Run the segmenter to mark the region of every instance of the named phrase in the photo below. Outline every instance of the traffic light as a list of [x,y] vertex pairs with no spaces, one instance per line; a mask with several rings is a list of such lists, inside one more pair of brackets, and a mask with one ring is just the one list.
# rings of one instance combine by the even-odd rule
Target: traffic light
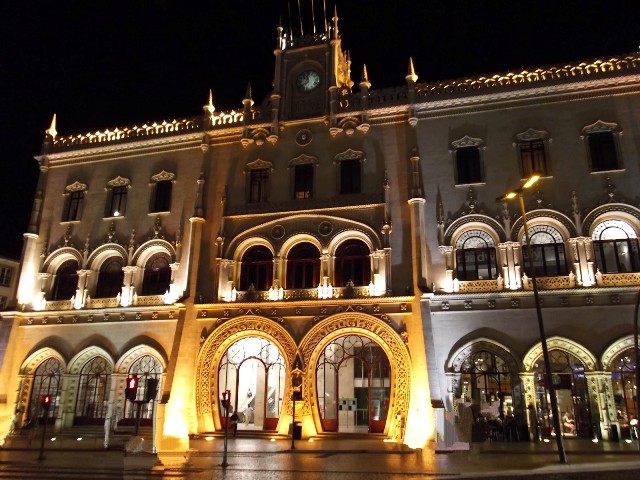
[[40,401],[42,408],[48,409],[51,405],[51,401],[52,399],[51,395],[41,395]]
[[155,399],[157,394],[158,384],[158,380],[155,378],[150,378],[152,377],[148,378],[147,379],[146,384],[145,401],[149,402]]
[[226,391],[222,392],[222,399],[221,401],[222,405],[225,409],[229,409],[230,405],[230,390],[224,390]]
[[125,394],[127,400],[131,401],[135,401],[137,395],[138,381],[137,377],[128,377],[126,381]]

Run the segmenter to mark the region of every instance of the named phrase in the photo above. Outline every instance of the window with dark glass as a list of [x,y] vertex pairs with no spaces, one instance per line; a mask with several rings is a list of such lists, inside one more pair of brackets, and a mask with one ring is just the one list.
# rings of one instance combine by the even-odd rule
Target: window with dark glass
[[594,229],[593,240],[593,244],[596,260],[598,270],[602,273],[618,273],[635,272],[640,271],[640,258],[638,240],[634,230],[625,222],[614,220],[608,220],[603,222]]
[[336,251],[335,260],[335,272],[334,279],[336,287],[344,287],[351,280],[355,286],[364,286],[369,284],[371,280],[371,270],[369,254],[369,250],[365,244],[359,240],[350,240],[341,244]]
[[313,193],[313,184],[314,166],[311,164],[304,164],[295,166],[294,177],[294,199],[312,198]]
[[458,280],[465,281],[495,279],[498,275],[495,246],[493,241],[487,233],[476,230],[465,232],[460,238],[456,245],[456,270]]
[[117,257],[113,257],[108,259],[101,265],[96,288],[95,297],[98,298],[109,298],[116,297],[121,290],[123,283],[124,274],[123,269],[123,260]]
[[80,220],[81,216],[84,199],[85,192],[81,190],[73,191],[68,194],[65,208],[63,216],[63,221],[75,221]]
[[268,184],[270,173],[270,168],[264,168],[262,169],[252,169],[249,173],[249,202],[253,203],[266,202],[268,198]]
[[272,285],[273,267],[273,256],[270,250],[263,246],[255,246],[246,251],[242,257],[240,281],[240,290],[248,290],[249,286],[253,285],[255,289],[264,291],[269,289]]
[[75,259],[70,259],[61,264],[56,272],[50,300],[70,300],[76,293],[78,278],[77,272],[79,268],[78,263]]
[[547,176],[546,156],[544,140],[538,138],[537,140],[525,141],[519,143],[520,154],[523,177],[527,178],[533,175],[534,173],[543,176]]
[[150,257],[145,266],[142,289],[142,295],[162,295],[169,290],[171,280],[170,257],[165,253],[156,253]]
[[361,193],[361,163],[359,159],[355,158],[356,159],[347,159],[340,161],[340,193],[344,194]]
[[599,132],[588,134],[588,140],[589,150],[591,161],[592,171],[603,171],[620,169],[616,151],[614,135],[610,130],[606,132]]
[[108,198],[107,206],[105,214],[106,217],[114,217],[121,216],[125,214],[127,194],[128,190],[128,186],[116,186],[111,188]]
[[[535,275],[536,277],[555,276],[562,276],[567,275],[568,271],[565,255],[565,248],[562,236],[556,229],[549,226],[538,225],[530,228],[529,232]],[[522,244],[523,261],[525,272],[528,276],[532,276],[529,261],[528,249],[526,245],[526,237],[523,236]]]
[[0,267],[0,286],[7,287],[9,287],[11,283],[12,273],[12,268],[8,267]]
[[171,207],[171,202],[172,188],[173,182],[170,180],[161,180],[154,183],[153,201],[152,204],[151,212],[166,212],[170,211]]
[[320,270],[320,253],[314,245],[305,242],[298,244],[291,249],[288,255],[286,264],[287,272],[287,277],[286,288],[295,289],[315,288],[319,283],[320,278],[319,274]]
[[480,151],[479,147],[475,146],[468,146],[457,148],[455,154],[456,158],[457,184],[464,184],[479,183],[483,182],[482,173]]

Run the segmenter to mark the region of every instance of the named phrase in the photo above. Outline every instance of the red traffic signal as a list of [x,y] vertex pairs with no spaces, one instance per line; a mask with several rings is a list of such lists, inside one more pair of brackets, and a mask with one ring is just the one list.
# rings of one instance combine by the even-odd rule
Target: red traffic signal
[[221,400],[222,406],[227,410],[230,406],[230,402],[231,394],[230,390],[226,390],[222,392],[222,396]]
[[50,407],[52,399],[51,395],[41,395],[40,402],[42,407],[46,409],[47,409]]
[[137,377],[128,377],[126,381],[125,394],[127,400],[131,401],[135,401],[137,394],[138,385],[138,381]]

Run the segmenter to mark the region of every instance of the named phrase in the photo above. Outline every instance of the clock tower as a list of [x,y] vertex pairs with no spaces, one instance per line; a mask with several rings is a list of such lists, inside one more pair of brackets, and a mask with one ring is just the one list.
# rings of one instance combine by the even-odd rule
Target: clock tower
[[302,22],[300,22],[300,35],[294,34],[292,30],[285,32],[282,26],[278,26],[278,45],[274,52],[276,58],[274,84],[274,89],[271,95],[272,107],[278,110],[280,120],[290,120],[329,116],[331,100],[337,98],[339,90],[350,89],[353,84],[350,78],[350,61],[347,54],[341,50],[341,40],[338,29],[338,19],[336,10],[330,26],[325,22],[323,31],[317,34],[315,24],[312,33],[304,33]]

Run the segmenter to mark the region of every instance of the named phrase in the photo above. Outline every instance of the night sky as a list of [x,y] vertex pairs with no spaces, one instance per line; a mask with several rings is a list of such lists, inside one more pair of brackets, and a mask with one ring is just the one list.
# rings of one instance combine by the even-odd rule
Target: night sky
[[[289,29],[288,0],[214,0],[199,2],[160,0],[98,1],[4,1],[0,7],[0,136],[3,146],[1,160],[2,167],[0,255],[19,259],[39,170],[33,156],[39,153],[45,132],[55,111],[59,136],[200,114],[211,87],[217,111],[241,107],[247,83],[251,82],[256,104],[270,92],[278,18]],[[325,0],[330,17],[337,2],[343,46],[352,55],[352,77],[357,85],[365,62],[373,89],[403,85],[409,56],[413,56],[419,82],[522,69],[636,51],[640,42],[640,1],[570,0],[541,1],[523,0],[379,0]],[[305,34],[311,30],[310,13],[311,0],[300,0],[306,21]],[[298,0],[291,0],[294,33],[300,32],[297,20]],[[323,25],[322,0],[315,0],[317,26]]]

